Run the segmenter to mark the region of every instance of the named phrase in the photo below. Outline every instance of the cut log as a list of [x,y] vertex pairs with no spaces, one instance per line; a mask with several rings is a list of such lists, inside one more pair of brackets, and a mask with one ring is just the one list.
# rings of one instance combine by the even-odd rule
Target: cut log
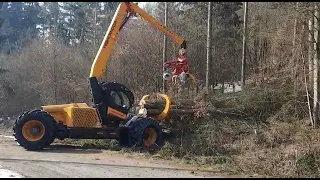
[[[197,101],[193,99],[172,99],[169,112],[169,116],[180,116],[186,114],[188,114],[192,116],[199,112],[202,113],[209,113],[212,115],[217,115],[230,116],[245,117],[245,115],[237,110],[233,108],[220,108],[218,109],[214,107],[196,107]],[[148,109],[147,110],[147,115],[152,117],[161,114],[165,108],[166,102],[164,99],[154,99],[150,98],[150,99],[145,100],[144,108]]]
[[[165,107],[165,105],[163,104],[146,104],[143,106],[147,109],[158,109],[162,110],[161,109],[163,110]],[[186,105],[172,105],[171,104],[170,109],[194,109],[195,107],[196,106]]]
[[[243,113],[236,110],[232,108],[220,108],[218,109],[214,107],[205,107],[207,108],[187,109],[170,109],[169,113],[172,115],[190,114],[197,113],[195,112],[203,111],[203,110],[210,113],[217,114],[233,115],[238,116],[245,116]],[[154,116],[159,114],[163,111],[162,110],[156,109],[147,109],[148,115],[150,116]]]
[[[180,100],[172,100],[171,103],[173,105],[190,105],[192,106],[196,104],[197,103],[193,101],[195,100],[186,99],[182,99]],[[158,99],[160,100],[145,100],[145,104],[151,104],[155,105],[156,103],[156,105],[160,104],[165,105],[166,103],[166,101],[162,99]]]
[[[170,109],[170,114],[182,114],[186,113],[188,114],[197,112],[197,109]],[[147,109],[148,114],[156,114],[156,115],[161,113],[162,111],[163,110],[155,109]]]

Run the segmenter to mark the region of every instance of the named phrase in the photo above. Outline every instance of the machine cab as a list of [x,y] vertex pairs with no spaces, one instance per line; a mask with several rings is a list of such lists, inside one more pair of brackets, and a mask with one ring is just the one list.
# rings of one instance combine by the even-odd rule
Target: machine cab
[[103,107],[105,111],[99,112],[102,122],[103,125],[117,124],[121,121],[127,118],[127,115],[134,103],[134,96],[132,92],[127,88],[123,85],[118,83],[112,82],[105,82],[100,85],[102,89],[102,101]]

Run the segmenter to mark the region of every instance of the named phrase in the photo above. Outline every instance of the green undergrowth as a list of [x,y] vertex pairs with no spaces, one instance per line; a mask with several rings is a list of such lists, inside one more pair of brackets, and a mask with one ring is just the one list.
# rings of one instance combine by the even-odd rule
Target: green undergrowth
[[213,106],[217,108],[231,108],[236,112],[241,112],[245,116],[237,117],[233,117],[226,114],[220,116],[209,114],[203,118],[199,119],[189,117],[184,119],[182,129],[176,137],[169,139],[165,146],[161,150],[160,154],[165,157],[170,158],[173,156],[180,158],[187,162],[222,170],[241,174],[252,175],[256,174],[268,177],[319,177],[320,154],[318,149],[320,137],[320,131],[317,129],[312,129],[308,120],[308,110],[305,97],[303,92],[299,92],[297,97],[291,97],[289,92],[284,89],[258,88],[253,89],[248,89],[244,92],[229,94],[213,94],[205,95],[201,98],[207,106]]

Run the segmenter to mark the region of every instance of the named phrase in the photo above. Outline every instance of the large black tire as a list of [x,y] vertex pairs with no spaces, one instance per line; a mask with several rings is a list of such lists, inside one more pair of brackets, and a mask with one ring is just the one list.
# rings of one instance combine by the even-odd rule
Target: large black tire
[[[28,150],[39,150],[44,148],[48,146],[53,142],[56,137],[56,122],[52,116],[46,112],[41,110],[33,110],[35,111],[26,112],[19,116],[15,123],[13,128],[14,134],[14,136],[18,144]],[[42,124],[42,127],[44,127],[44,132],[40,139],[33,141],[28,140],[28,138],[24,137],[23,130],[24,125],[32,120],[36,121],[38,123]]]
[[[139,118],[134,121],[127,124],[128,130],[129,130],[128,134],[129,142],[129,146],[134,147],[153,148],[159,148],[163,146],[164,142],[164,140],[161,126],[154,120],[151,118]],[[147,145],[144,140],[145,138],[146,131],[147,129],[151,130],[156,133],[156,139],[154,143]]]

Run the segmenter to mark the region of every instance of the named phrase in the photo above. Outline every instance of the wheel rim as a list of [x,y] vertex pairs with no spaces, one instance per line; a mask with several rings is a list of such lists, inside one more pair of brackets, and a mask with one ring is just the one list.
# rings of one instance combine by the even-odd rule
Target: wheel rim
[[44,136],[45,132],[45,128],[43,124],[40,121],[36,120],[31,120],[27,122],[23,125],[22,131],[23,137],[29,141],[37,141],[41,139]]
[[155,129],[151,128],[148,128],[144,131],[143,140],[145,146],[149,146],[153,145],[156,141],[157,137],[157,133]]

